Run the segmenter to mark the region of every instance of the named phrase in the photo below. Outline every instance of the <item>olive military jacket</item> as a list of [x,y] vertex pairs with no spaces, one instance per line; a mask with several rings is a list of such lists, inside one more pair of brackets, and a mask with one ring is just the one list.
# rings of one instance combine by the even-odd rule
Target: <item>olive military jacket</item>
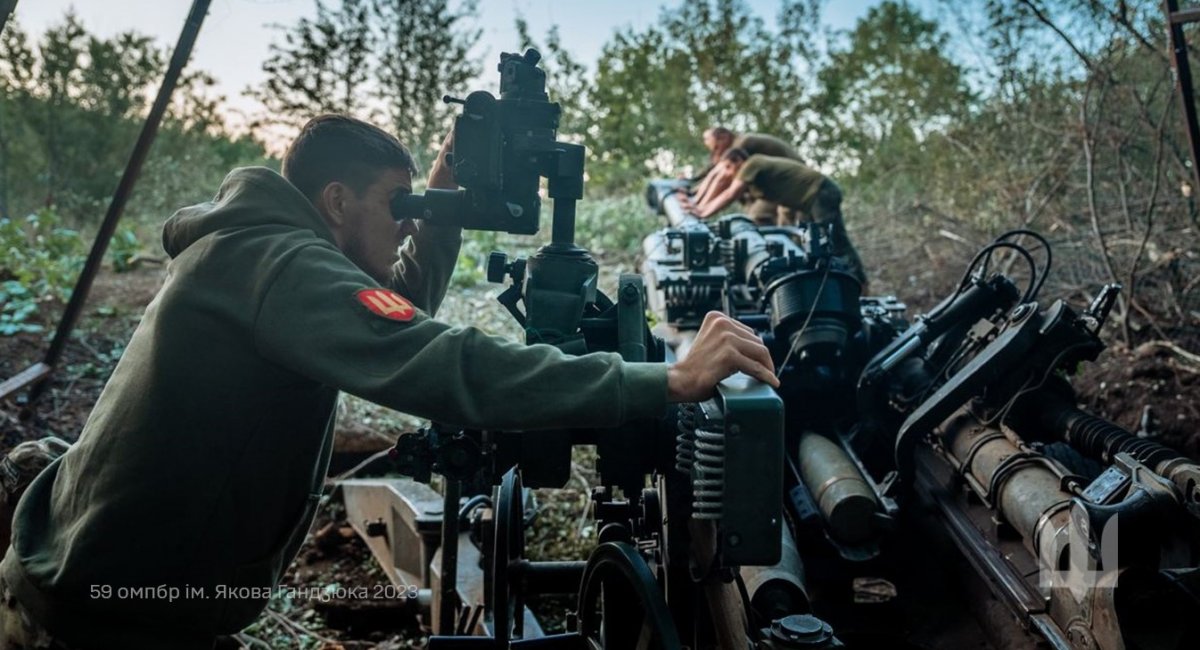
[[[729,149],[743,149],[750,155],[763,155],[789,158],[799,161],[803,161],[793,147],[785,141],[773,136],[759,133],[745,133],[735,137]],[[688,180],[693,183],[698,182],[705,178],[716,165],[716,161],[710,161],[700,172]]]
[[793,209],[810,212],[814,200],[821,185],[827,178],[820,172],[792,159],[762,155],[751,155],[738,170],[737,178],[746,184],[752,195],[781,205]]
[[634,417],[660,417],[666,404],[666,367],[661,364],[629,364],[606,352],[570,358],[551,346],[520,344],[431,320],[444,294],[461,242],[460,230],[423,224],[401,251],[392,287],[381,287],[340,253],[321,217],[303,195],[273,170],[247,167],[229,174],[214,201],[181,210],[164,226],[164,246],[172,257],[164,285],[149,307],[74,446],[33,481],[15,511],[13,543],[0,566],[0,575],[14,596],[52,635],[73,646],[136,648],[209,648],[216,634],[237,631],[255,619],[306,535],[322,490],[332,447],[332,422],[339,389],[413,415],[462,426],[521,429],[613,425]]
[[746,133],[735,137],[730,149],[743,149],[750,155],[761,155],[787,158],[800,161],[800,157],[794,148],[786,142],[773,136],[759,133]]

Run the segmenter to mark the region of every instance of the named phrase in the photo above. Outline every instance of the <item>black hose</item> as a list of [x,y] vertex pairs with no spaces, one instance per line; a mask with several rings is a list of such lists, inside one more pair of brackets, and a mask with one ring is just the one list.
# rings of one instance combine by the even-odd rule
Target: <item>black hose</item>
[[480,494],[471,497],[463,504],[458,513],[459,520],[464,524],[468,523],[468,519],[471,511],[480,506],[492,507],[492,500],[488,495]]
[[1047,278],[1052,267],[1053,260],[1051,247],[1047,239],[1043,236],[1035,231],[1027,229],[1015,229],[1004,233],[997,237],[994,241],[1006,241],[1010,238],[1016,236],[1028,236],[1034,238],[1040,242],[1045,253],[1046,260],[1042,269],[1039,273],[1039,281],[1034,289],[1033,294],[1035,298],[1038,295]]
[[1178,452],[1154,441],[1141,438],[1120,426],[1102,418],[1072,407],[1061,415],[1059,421],[1063,424],[1065,440],[1084,455],[1110,464],[1118,453],[1126,453],[1153,470],[1163,462],[1183,458]]
[[[1021,303],[1029,303],[1036,294],[1035,288],[1039,288],[1037,266],[1028,250],[1017,244],[1004,241],[995,241],[980,250],[972,260],[960,283],[959,292],[966,286],[976,266],[983,260],[990,260],[990,256],[996,249],[1005,248],[1015,250],[1028,263],[1030,274],[1030,281],[1025,293],[1022,298]],[[983,269],[986,274],[987,262],[985,262]]]

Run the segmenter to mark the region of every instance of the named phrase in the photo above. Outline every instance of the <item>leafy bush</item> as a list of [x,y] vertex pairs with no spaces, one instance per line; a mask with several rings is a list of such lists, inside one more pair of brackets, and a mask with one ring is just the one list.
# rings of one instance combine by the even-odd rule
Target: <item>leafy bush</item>
[[0,335],[10,335],[24,331],[41,331],[41,326],[32,321],[41,305],[48,302],[67,300],[85,260],[84,244],[77,231],[62,227],[57,213],[47,207],[21,220],[0,219],[0,250],[3,254],[0,266]]
[[497,233],[474,231],[467,231],[464,235],[464,239],[452,280],[452,285],[457,288],[472,287],[485,281],[486,265],[488,257],[491,251],[496,249]]
[[128,226],[117,231],[109,242],[108,255],[114,272],[121,273],[135,269],[138,255],[142,252],[142,247],[135,230]]
[[[660,226],[655,217],[647,211],[639,195],[615,198],[587,198],[577,203],[575,242],[601,260],[601,264],[621,264],[631,267],[639,254],[642,239]],[[551,224],[551,205],[543,205],[542,225],[537,235],[521,236],[494,232],[470,231],[464,232],[464,241],[452,282],[455,287],[472,287],[485,281],[487,258],[492,251],[504,251],[511,259],[530,256],[542,245],[550,242]]]
[[576,243],[596,255],[612,261],[631,262],[640,255],[642,239],[661,226],[657,218],[649,212],[640,193],[616,198],[586,199],[578,203],[576,218]]
[[0,335],[9,336],[21,332],[37,332],[43,329],[41,325],[28,322],[29,317],[36,313],[37,304],[31,292],[19,282],[10,280],[0,283]]

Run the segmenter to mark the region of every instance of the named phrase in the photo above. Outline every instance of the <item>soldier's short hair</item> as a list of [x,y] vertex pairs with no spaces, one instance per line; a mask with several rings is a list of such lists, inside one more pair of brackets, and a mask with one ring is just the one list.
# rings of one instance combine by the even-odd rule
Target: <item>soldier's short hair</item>
[[740,148],[733,148],[725,152],[722,157],[722,160],[726,160],[735,163],[741,163],[748,159],[749,155],[748,150],[738,147]]
[[715,138],[728,139],[733,140],[734,134],[730,129],[719,126],[713,126],[706,130]]
[[360,194],[377,179],[380,173],[389,169],[404,169],[415,175],[418,170],[410,151],[393,135],[367,122],[342,114],[322,114],[307,122],[285,152],[282,163],[282,175],[314,203],[320,194],[329,183],[341,181]]

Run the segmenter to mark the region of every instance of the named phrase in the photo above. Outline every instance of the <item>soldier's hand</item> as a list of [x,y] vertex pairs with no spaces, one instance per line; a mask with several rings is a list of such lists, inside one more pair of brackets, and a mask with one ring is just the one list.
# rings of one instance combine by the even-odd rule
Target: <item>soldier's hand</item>
[[774,373],[774,365],[769,352],[758,335],[750,328],[723,314],[714,311],[708,313],[686,357],[668,369],[668,400],[678,402],[694,402],[707,399],[714,394],[716,384],[736,372],[742,372],[775,387],[780,385]]
[[452,166],[448,159],[448,155],[453,151],[454,139],[454,132],[453,127],[444,139],[436,159],[431,167],[427,183],[427,187],[441,189],[454,189],[458,186],[453,174]]

